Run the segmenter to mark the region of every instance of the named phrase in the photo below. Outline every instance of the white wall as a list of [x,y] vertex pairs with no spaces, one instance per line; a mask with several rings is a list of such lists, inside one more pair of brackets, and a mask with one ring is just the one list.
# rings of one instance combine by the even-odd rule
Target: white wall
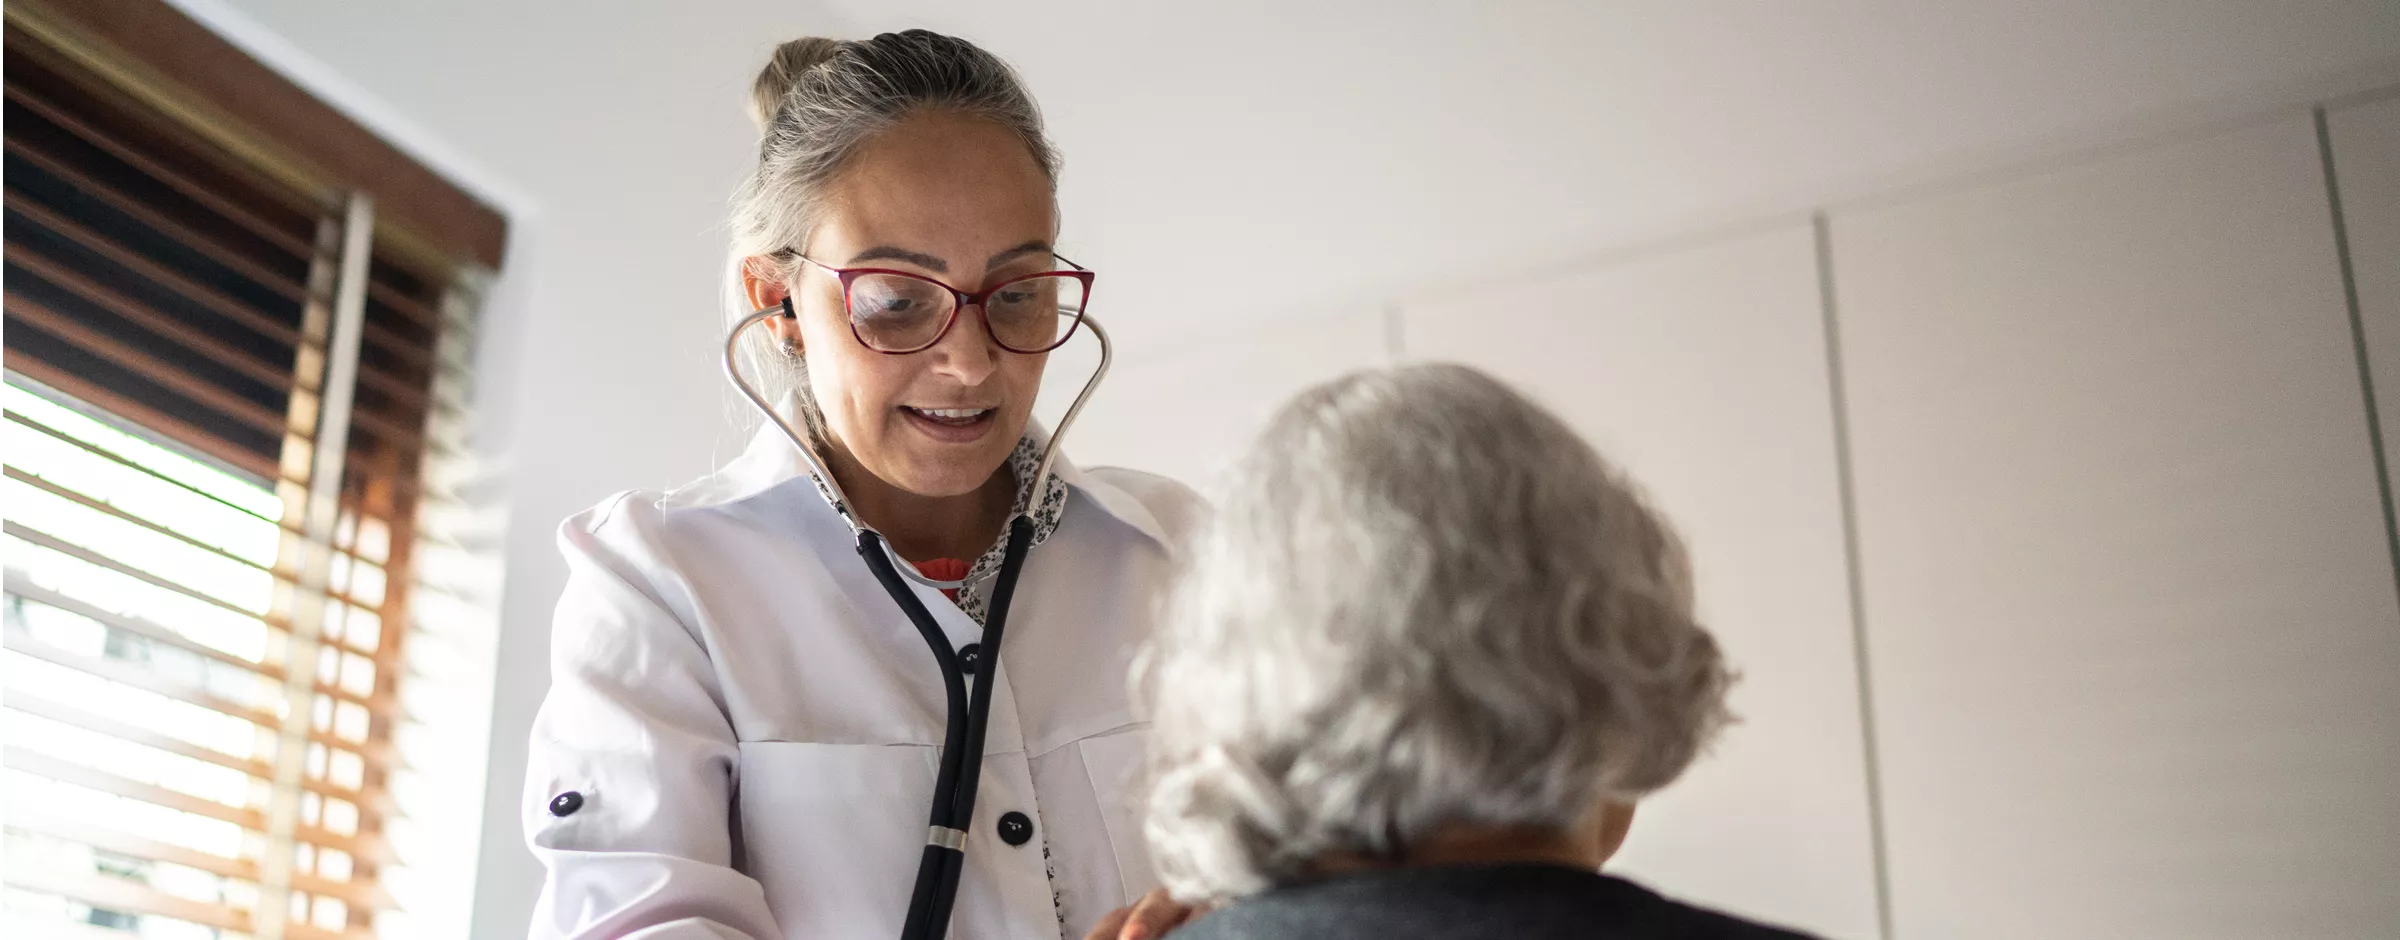
[[[1370,307],[1268,324],[1249,319],[1178,324],[1166,329],[1118,331],[1118,359],[1100,393],[1113,407],[1096,406],[1071,432],[1075,459],[1082,463],[1137,467],[1174,476],[1203,487],[1278,405],[1308,385],[1392,359],[1388,312]],[[1091,351],[1079,339],[1055,355],[1045,378],[1045,403],[1036,414],[1050,421],[1090,372]]]
[[[1840,233],[1873,231],[1878,219],[1948,219],[1976,198],[1961,174],[2035,158],[2069,166],[2102,163],[2085,146],[2385,83],[2400,72],[2400,8],[2382,2],[1711,5],[1646,10],[1483,3],[1396,14],[1384,6],[1221,4],[1202,12],[1117,4],[379,4],[228,0],[341,80],[316,85],[445,168],[496,181],[516,218],[505,300],[492,311],[511,347],[490,364],[486,389],[506,388],[515,520],[491,745],[476,937],[520,935],[538,878],[513,817],[527,723],[546,686],[547,616],[562,577],[549,530],[557,519],[617,488],[674,485],[736,445],[711,356],[722,240],[714,227],[750,144],[745,85],[773,40],[930,24],[972,35],[1024,67],[1069,158],[1067,245],[1102,272],[1119,370],[1075,443],[1080,463],[1126,463],[1202,479],[1273,403],[1305,383],[1393,353],[1392,310],[1409,357],[1470,356],[1541,392],[1639,474],[1692,535],[1710,614],[1748,674],[1736,702],[1750,720],[1638,825],[1624,863],[1660,884],[1737,910],[1872,937],[1888,908],[1903,936],[1943,936],[1956,920],[2013,901],[2075,927],[2111,926],[2180,889],[2213,891],[2218,910],[2282,911],[2219,880],[2159,866],[2124,899],[2011,897],[1943,883],[2016,860],[2018,890],[2074,892],[2124,841],[2160,839],[2162,854],[2235,838],[2276,860],[2321,821],[2299,796],[2372,799],[2378,789],[2299,790],[2259,755],[2228,751],[2223,773],[2256,787],[2224,830],[2166,831],[2151,802],[2081,764],[2096,789],[2076,790],[2039,759],[2138,744],[2204,709],[2166,681],[2149,698],[2090,699],[2096,716],[2056,750],[2016,739],[1972,751],[1950,737],[2020,730],[1977,695],[2004,679],[1949,646],[1918,647],[1877,630],[1963,630],[1979,598],[2019,600],[2041,584],[1977,582],[1942,517],[2003,515],[1957,491],[1907,489],[1917,462],[1999,444],[1894,419],[1890,395],[1993,396],[2027,392],[1984,372],[1978,386],[1891,381],[1916,359],[1961,355],[1941,332],[1910,332],[1907,270],[1879,320],[1900,333],[1869,336],[1856,520],[1866,567],[1856,606],[1844,563],[1840,437],[1805,225],[1747,225],[1740,232],[1568,265],[1615,245],[1834,204],[1836,287],[1874,290],[1874,254],[1846,255]],[[2263,320],[2209,322],[2218,356],[2254,382],[2247,348],[2309,375],[2308,395],[2280,388],[2266,405],[2223,392],[2267,446],[2198,424],[2199,476],[2158,481],[2084,453],[2067,484],[2154,499],[2217,478],[2288,465],[2325,485],[2311,511],[2358,506],[2355,453],[2316,464],[2298,446],[2343,447],[2320,412],[2330,394],[2322,322],[2304,348]],[[2241,721],[2353,718],[2294,738],[2308,759],[2350,746],[2359,774],[2388,766],[2382,694],[2344,684],[2363,667],[2294,658],[2220,702],[2263,702],[2275,708]],[[1995,209],[2009,224],[2116,225],[2127,251],[2225,242],[2231,171],[2186,181],[2194,208],[2045,195]],[[1982,859],[1939,826],[1991,826],[2000,818],[1942,802],[1953,758],[2030,776],[2011,796],[2058,802],[2046,845]],[[2362,543],[2347,519],[2279,519],[2285,544],[2337,570],[2309,634],[2343,638],[2367,664],[2373,601],[2353,570],[2389,548]],[[2025,314],[2033,287],[2143,300],[2142,292],[2092,276],[2048,285],[2006,275],[2037,245],[1953,241],[1894,261],[2003,268],[1960,314],[1986,330]],[[1523,357],[1486,344],[1436,314],[1484,309],[1494,294],[1569,297],[1567,336]],[[2191,419],[2104,374],[2065,407],[2082,424],[2047,426],[2023,414],[1999,424],[2046,448],[2049,432],[2079,443],[2108,434],[2109,420]],[[2184,511],[2101,516],[2094,547],[2121,547],[2137,577],[2115,587],[2126,604],[2180,602],[2162,589],[2185,555],[2140,556]],[[2388,116],[2364,106],[2335,112],[2347,190],[2390,194]],[[2359,878],[2399,880],[2369,818],[2351,835],[2320,833]],[[1921,547],[1950,591],[1904,616],[1915,582],[1892,578]],[[2225,512],[2159,553],[2238,549]],[[1879,737],[1897,736],[1902,788],[1880,817]],[[2393,222],[2354,210],[2353,242],[2391,257]],[[2338,880],[2310,894],[2342,917],[2376,912]],[[2113,808],[2152,828],[2074,829],[2056,822]],[[2234,636],[2216,619],[2208,643],[2176,635],[2158,648],[2197,659]],[[1995,481],[2056,519],[2059,495],[2031,480]],[[2361,300],[2392,321],[2390,281],[2361,274]],[[2282,287],[2328,271],[2324,258],[2263,274]],[[1840,200],[1905,184],[1919,195],[1871,208]],[[1060,355],[1050,389],[1073,382],[1087,352]],[[2058,368],[2055,351],[1979,362]],[[2066,309],[2033,304],[2052,324],[2077,325]],[[2261,160],[2290,190],[2290,159]],[[2185,809],[2209,797],[2201,787],[2173,791]],[[2046,555],[2035,543],[1968,548]]]
[[2385,94],[2330,109],[2324,119],[2342,204],[2363,346],[2371,360],[2371,377],[2387,472],[2400,461],[2400,409],[2400,94]]
[[1896,933],[1932,937],[2361,937],[2400,927],[2400,790],[2400,609],[2317,142],[2309,113],[2296,108],[2261,124],[1931,196],[1833,213],[1831,243],[1856,477],[1857,522]]

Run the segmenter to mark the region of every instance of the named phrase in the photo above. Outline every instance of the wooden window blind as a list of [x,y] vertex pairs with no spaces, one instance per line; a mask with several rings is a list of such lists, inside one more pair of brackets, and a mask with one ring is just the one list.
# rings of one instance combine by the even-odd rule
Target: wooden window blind
[[6,37],[4,422],[4,626],[0,626],[0,744],[7,800],[1,931],[13,936],[328,938],[370,936],[395,903],[384,877],[403,861],[393,844],[396,730],[406,724],[412,603],[442,589],[415,575],[416,555],[441,546],[442,461],[459,459],[482,249],[380,217],[372,179],[317,178],[257,158],[276,151],[273,129],[225,119],[223,110],[162,108],[159,84],[127,88],[127,52],[69,18],[10,5]]

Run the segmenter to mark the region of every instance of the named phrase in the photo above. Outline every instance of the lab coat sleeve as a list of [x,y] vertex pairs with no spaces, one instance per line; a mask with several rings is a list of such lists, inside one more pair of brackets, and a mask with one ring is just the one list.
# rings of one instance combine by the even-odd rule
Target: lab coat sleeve
[[677,580],[657,562],[654,509],[628,493],[565,522],[558,538],[570,570],[552,631],[552,685],[535,721],[521,812],[530,847],[548,869],[529,935],[538,938],[635,937],[658,940],[780,937],[759,882],[735,868],[732,803],[739,755],[707,649],[659,593]]

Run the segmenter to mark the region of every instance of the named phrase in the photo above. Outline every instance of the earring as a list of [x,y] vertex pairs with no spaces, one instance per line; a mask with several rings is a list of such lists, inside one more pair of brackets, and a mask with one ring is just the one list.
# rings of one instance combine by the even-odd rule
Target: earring
[[800,348],[795,339],[785,338],[780,345],[780,351],[788,358],[796,359],[800,357]]

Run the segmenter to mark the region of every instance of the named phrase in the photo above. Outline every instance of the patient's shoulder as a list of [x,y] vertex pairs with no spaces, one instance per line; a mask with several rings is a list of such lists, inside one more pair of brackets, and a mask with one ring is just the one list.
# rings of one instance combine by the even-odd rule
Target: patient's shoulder
[[1477,940],[1566,938],[1624,940],[1812,940],[1809,936],[1670,900],[1633,883],[1597,873],[1547,865],[1490,865],[1393,869],[1355,874],[1313,883],[1275,889],[1243,899],[1177,930],[1177,940],[1353,940],[1411,937]]

